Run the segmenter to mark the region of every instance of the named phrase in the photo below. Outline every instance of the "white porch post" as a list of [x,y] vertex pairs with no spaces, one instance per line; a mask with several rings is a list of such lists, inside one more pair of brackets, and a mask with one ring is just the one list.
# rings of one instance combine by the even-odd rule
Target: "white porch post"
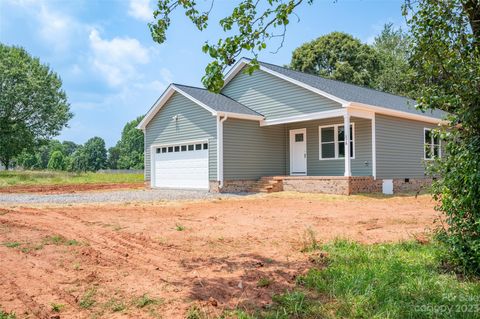
[[347,112],[344,116],[344,130],[345,156],[345,171],[344,176],[351,176],[351,161],[350,156],[351,158],[350,151],[350,139],[351,141],[350,133],[350,116]]

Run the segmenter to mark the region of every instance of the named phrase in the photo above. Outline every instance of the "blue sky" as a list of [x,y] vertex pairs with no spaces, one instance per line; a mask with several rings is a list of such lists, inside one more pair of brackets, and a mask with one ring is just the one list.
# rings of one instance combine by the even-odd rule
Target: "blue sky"
[[[98,136],[104,138],[108,146],[113,146],[119,138],[124,124],[147,111],[170,82],[199,86],[205,65],[209,62],[208,57],[200,51],[204,41],[215,41],[223,35],[215,21],[229,13],[236,1],[216,0],[210,27],[204,32],[198,32],[187,19],[179,14],[175,14],[165,45],[158,45],[152,41],[147,25],[157,0],[0,0],[0,43],[22,46],[29,52],[51,66],[62,78],[74,117],[58,138],[83,144],[89,137]],[[277,48],[275,42],[259,56],[261,60],[282,65],[289,63],[292,50],[305,42],[332,31],[341,31],[349,33],[365,42],[371,42],[385,23],[391,22],[398,26],[405,27],[404,19],[401,15],[402,0],[316,0],[312,6],[304,5],[296,11],[301,21],[293,18],[289,26],[283,48],[276,54],[269,53]],[[208,0],[197,0],[201,4]]]

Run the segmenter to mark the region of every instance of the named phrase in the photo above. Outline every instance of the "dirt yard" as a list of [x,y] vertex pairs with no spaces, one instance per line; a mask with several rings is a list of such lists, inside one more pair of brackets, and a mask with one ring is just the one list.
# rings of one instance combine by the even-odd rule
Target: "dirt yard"
[[312,243],[312,237],[321,242],[339,238],[347,238],[367,243],[394,241],[416,237],[422,240],[424,232],[431,227],[436,214],[430,196],[381,198],[357,196],[348,197],[283,193],[237,198],[182,202],[69,205],[3,206],[0,211],[0,308],[6,311],[16,311],[17,317],[62,318],[183,318],[193,304],[211,313],[218,313],[227,308],[252,309],[270,304],[272,294],[283,292],[294,285],[296,276],[303,273],[312,265],[303,249]]

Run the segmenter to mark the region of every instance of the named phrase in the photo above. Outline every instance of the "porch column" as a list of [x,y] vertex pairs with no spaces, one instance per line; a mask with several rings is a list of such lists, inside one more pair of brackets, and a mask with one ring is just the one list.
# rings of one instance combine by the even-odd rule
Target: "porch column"
[[351,140],[350,133],[350,116],[347,112],[344,116],[344,130],[345,160],[345,171],[344,176],[351,176],[351,161],[350,156],[351,158],[350,151],[350,138]]

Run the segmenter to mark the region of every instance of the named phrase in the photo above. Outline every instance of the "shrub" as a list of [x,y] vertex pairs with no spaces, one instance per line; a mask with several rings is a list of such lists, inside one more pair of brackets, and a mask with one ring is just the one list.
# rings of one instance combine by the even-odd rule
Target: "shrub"
[[48,163],[48,169],[53,170],[64,170],[65,168],[65,164],[64,157],[61,151],[54,151],[52,154]]

